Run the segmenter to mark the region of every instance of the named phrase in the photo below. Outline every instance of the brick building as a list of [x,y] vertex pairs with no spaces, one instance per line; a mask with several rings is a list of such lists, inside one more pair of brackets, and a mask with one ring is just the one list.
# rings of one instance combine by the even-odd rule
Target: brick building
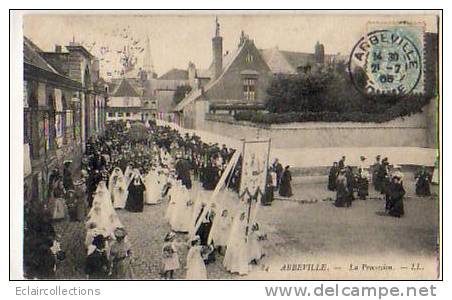
[[237,110],[258,109],[264,109],[266,98],[266,91],[274,75],[279,73],[288,74],[294,74],[311,70],[325,64],[332,63],[343,58],[338,55],[325,54],[324,46],[318,42],[314,47],[314,53],[308,53],[284,51],[277,48],[267,49],[258,49],[253,41],[242,31],[237,48],[231,52],[223,53],[223,39],[220,34],[220,26],[217,20],[215,34],[212,40],[212,63],[207,70],[197,69],[193,62],[189,63],[188,71],[189,83],[193,89],[174,109],[176,115],[175,120],[181,126],[194,129],[199,128],[204,119],[206,113],[212,112],[225,111],[229,112]]
[[94,57],[83,47],[73,42],[67,48],[68,52],[63,52],[61,46],[56,46],[55,52],[44,52],[29,39],[24,37],[24,155],[24,200],[26,204],[30,199],[44,201],[47,197],[47,184],[50,171],[55,168],[61,169],[64,160],[71,158],[74,162],[74,168],[78,166],[87,141],[92,137],[101,134],[105,127],[105,107],[107,99],[105,82],[99,77],[98,63]]
[[156,118],[156,111],[157,107],[155,98],[150,88],[149,80],[145,80],[130,78],[122,78],[114,81],[109,85],[110,91],[110,97],[107,108],[107,121],[123,120],[124,121],[143,121]]

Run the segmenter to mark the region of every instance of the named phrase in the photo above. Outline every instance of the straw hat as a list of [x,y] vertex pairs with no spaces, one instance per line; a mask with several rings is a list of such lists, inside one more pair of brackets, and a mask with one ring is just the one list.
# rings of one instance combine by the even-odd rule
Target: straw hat
[[124,238],[127,234],[126,230],[125,229],[121,227],[117,227],[114,231],[114,236],[117,238]]

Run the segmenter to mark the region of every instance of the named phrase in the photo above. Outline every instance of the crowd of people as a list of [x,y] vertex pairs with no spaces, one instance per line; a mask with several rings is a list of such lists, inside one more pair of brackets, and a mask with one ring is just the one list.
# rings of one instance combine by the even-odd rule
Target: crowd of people
[[[178,252],[182,246],[188,248],[185,279],[207,279],[206,265],[224,256],[223,266],[232,273],[247,274],[252,264],[257,264],[264,256],[260,242],[267,237],[260,232],[258,223],[250,224],[245,215],[245,205],[239,201],[238,193],[241,171],[241,158],[227,176],[226,185],[214,203],[208,202],[202,191],[214,190],[235,150],[222,145],[205,143],[196,135],[181,135],[177,130],[149,123],[132,126],[128,123],[119,122],[109,124],[104,136],[88,141],[81,169],[81,179],[73,181],[70,161],[66,162],[62,177],[55,169],[49,181],[49,204],[46,210],[47,219],[37,222],[41,227],[48,223],[48,245],[58,240],[51,222],[58,220],[68,219],[85,223],[86,235],[84,243],[86,252],[85,272],[88,279],[121,279],[134,277],[132,247],[128,240],[127,231],[118,216],[117,210],[122,209],[131,213],[142,213],[145,205],[167,205],[165,217],[172,230],[163,238],[162,259],[162,274],[164,278],[173,278],[175,271],[181,268]],[[273,200],[273,186],[278,184],[275,178],[284,176],[276,172],[270,178],[262,204],[270,205]],[[41,278],[55,276],[56,262],[52,259],[52,275],[36,275]],[[60,250],[58,245],[48,255],[54,259]],[[38,270],[46,270],[40,266]],[[282,166],[276,165],[277,170]]]
[[[403,202],[406,192],[403,183],[404,175],[399,165],[391,165],[387,157],[382,159],[380,155],[376,155],[374,164],[370,165],[365,156],[360,156],[360,163],[355,169],[345,163],[346,157],[344,156],[330,168],[328,179],[328,190],[336,192],[336,198],[334,204],[337,207],[351,207],[353,201],[357,198],[364,200],[369,196],[369,187],[372,182],[375,191],[384,197],[385,201],[385,213],[390,216],[397,217],[401,217],[405,214]],[[426,196],[430,195],[430,188],[431,176],[424,166],[419,173],[415,174],[416,195],[421,196]]]
[[[51,222],[64,219],[85,224],[86,234],[84,243],[86,252],[85,273],[89,279],[121,279],[134,277],[132,247],[117,211],[121,209],[131,213],[141,213],[146,205],[167,205],[164,217],[171,229],[162,239],[162,276],[168,280],[174,277],[182,267],[180,256],[182,247],[187,250],[185,279],[207,279],[206,265],[221,259],[224,267],[229,272],[243,275],[248,273],[253,264],[259,264],[265,256],[262,244],[267,238],[257,222],[250,223],[248,207],[239,197],[242,160],[240,155],[235,166],[226,176],[225,186],[212,202],[204,191],[215,190],[236,150],[216,143],[204,143],[198,135],[181,134],[172,128],[149,123],[134,125],[122,122],[110,122],[103,136],[90,140],[86,145],[86,151],[82,159],[80,179],[74,180],[72,172],[72,161],[64,161],[62,176],[57,168],[51,172],[48,185],[48,202],[42,207],[26,208],[24,241],[30,246],[24,252],[26,275],[31,278],[54,278],[58,262],[66,258]],[[364,200],[369,196],[370,183],[386,200],[385,209],[387,214],[396,217],[404,216],[403,200],[405,193],[400,165],[389,165],[388,159],[377,156],[374,165],[368,164],[366,157],[362,156],[356,169],[347,165],[345,155],[330,168],[327,188],[336,193],[335,207],[350,207],[356,198]],[[260,205],[271,205],[276,191],[283,197],[293,197],[291,166],[284,166],[276,158],[268,169],[266,186]],[[424,167],[416,176],[416,194],[422,196],[430,195],[431,176]]]

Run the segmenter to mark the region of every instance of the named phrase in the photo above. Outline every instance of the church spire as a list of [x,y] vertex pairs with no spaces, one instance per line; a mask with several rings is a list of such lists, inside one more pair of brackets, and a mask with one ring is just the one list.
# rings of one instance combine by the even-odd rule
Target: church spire
[[215,37],[219,37],[220,35],[220,26],[217,15],[215,18]]
[[152,78],[152,73],[154,72],[154,68],[152,60],[150,44],[150,39],[148,35],[146,37],[144,54],[143,67],[144,71],[149,75],[151,75]]

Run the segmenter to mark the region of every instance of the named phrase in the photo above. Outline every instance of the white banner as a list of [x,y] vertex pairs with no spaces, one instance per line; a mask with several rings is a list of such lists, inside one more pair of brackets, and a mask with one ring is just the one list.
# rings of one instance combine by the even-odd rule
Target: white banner
[[240,193],[240,197],[245,193],[253,196],[260,192],[263,193],[265,189],[270,145],[270,140],[264,140],[262,141],[249,141],[244,143],[242,172],[241,176]]
[[27,175],[31,174],[32,169],[31,164],[30,149],[30,145],[28,144],[23,144],[24,146],[23,152],[24,156],[24,177],[29,176]]
[[58,112],[62,112],[63,110],[62,93],[63,92],[59,89],[55,89],[54,91],[55,93],[55,111]]
[[242,209],[246,211],[248,225],[254,223],[257,215],[257,211],[262,198],[265,192],[267,177],[268,163],[270,147],[270,140],[257,140],[255,141],[245,141],[243,148],[243,158],[241,178],[239,197],[242,204]]

